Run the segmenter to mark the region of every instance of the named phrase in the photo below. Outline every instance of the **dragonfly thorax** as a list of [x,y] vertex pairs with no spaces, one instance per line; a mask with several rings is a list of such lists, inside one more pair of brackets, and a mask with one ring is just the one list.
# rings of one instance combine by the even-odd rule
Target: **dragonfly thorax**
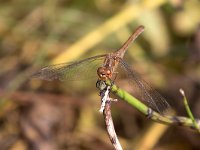
[[106,67],[100,67],[97,69],[97,73],[100,79],[103,80],[110,79],[112,77],[112,73],[111,70]]

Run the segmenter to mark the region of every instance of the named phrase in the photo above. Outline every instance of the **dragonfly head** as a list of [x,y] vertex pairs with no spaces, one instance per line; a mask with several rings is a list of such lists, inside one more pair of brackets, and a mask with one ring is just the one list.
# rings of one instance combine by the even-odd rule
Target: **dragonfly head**
[[111,78],[112,74],[111,70],[105,67],[100,67],[97,69],[97,73],[100,79],[102,80],[106,80]]

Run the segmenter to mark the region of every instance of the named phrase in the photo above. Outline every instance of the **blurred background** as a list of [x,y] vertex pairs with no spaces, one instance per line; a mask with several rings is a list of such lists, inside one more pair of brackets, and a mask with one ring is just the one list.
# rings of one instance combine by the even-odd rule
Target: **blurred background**
[[[109,150],[113,149],[106,132],[103,117],[99,112],[100,104],[100,98],[95,85],[97,77],[93,79],[78,80],[78,76],[85,76],[84,72],[78,75],[76,82],[65,82],[55,81],[49,82],[30,78],[32,73],[47,65],[74,61],[97,55],[111,52],[121,46],[139,25],[145,25],[145,30],[131,46],[126,54],[125,60],[136,70],[141,74],[142,78],[161,93],[167,100],[178,115],[186,115],[182,99],[179,92],[180,88],[184,89],[194,116],[200,119],[200,24],[200,0],[159,0],[155,1],[145,0],[56,0],[0,0],[0,150],[7,150],[83,150],[100,150],[104,149]],[[156,150],[187,150],[200,149],[200,135],[191,129],[175,126],[166,126],[151,121],[123,101],[112,104],[112,113],[116,131],[124,149],[130,150],[134,149],[141,150],[151,149]],[[129,84],[124,75],[116,81],[117,85],[130,91],[135,87]]]

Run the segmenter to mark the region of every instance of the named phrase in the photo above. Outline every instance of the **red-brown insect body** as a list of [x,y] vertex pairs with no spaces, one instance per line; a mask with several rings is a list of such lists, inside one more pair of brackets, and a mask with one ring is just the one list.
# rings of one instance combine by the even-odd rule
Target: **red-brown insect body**
[[112,74],[111,70],[105,67],[100,67],[97,69],[97,73],[100,79],[103,80],[111,79],[112,75]]
[[103,80],[111,79],[119,62],[119,57],[115,56],[117,55],[113,53],[111,53],[107,55],[104,61],[104,62],[103,66],[98,68],[97,71],[97,73],[100,79]]

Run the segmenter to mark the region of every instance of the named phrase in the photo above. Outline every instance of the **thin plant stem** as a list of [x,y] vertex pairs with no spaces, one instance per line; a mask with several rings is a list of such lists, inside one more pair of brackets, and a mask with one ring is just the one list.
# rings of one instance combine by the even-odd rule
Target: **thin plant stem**
[[180,92],[183,97],[183,100],[186,111],[188,115],[192,121],[195,127],[198,131],[200,134],[200,130],[196,121],[193,115],[189,106],[188,101],[185,95],[185,91],[184,93],[183,89],[180,89]]
[[[131,95],[127,92],[123,90],[115,85],[112,85],[111,90],[112,93],[116,95],[123,100],[135,108],[146,116],[150,119],[163,124],[172,125],[177,125],[182,126],[189,127],[193,129],[195,129],[199,131],[200,127],[200,119],[192,119],[187,117],[179,116],[162,115],[159,113],[153,110],[144,104],[139,100]],[[110,85],[110,82],[108,81],[107,80],[106,84]],[[197,123],[194,123],[195,122]]]
[[112,144],[116,150],[123,150],[121,145],[118,139],[114,126],[112,117],[111,112],[111,102],[110,100],[106,102],[104,111],[103,112],[105,122],[107,130],[107,132],[109,136],[110,140]]
[[123,150],[121,145],[118,139],[114,126],[112,117],[111,112],[111,101],[113,101],[113,100],[109,95],[111,86],[106,86],[105,82],[101,80],[98,80],[96,84],[96,86],[100,91],[100,93],[99,93],[101,97],[101,104],[100,113],[103,113],[105,123],[108,135],[109,135],[110,140],[112,144],[115,149],[116,150]]

